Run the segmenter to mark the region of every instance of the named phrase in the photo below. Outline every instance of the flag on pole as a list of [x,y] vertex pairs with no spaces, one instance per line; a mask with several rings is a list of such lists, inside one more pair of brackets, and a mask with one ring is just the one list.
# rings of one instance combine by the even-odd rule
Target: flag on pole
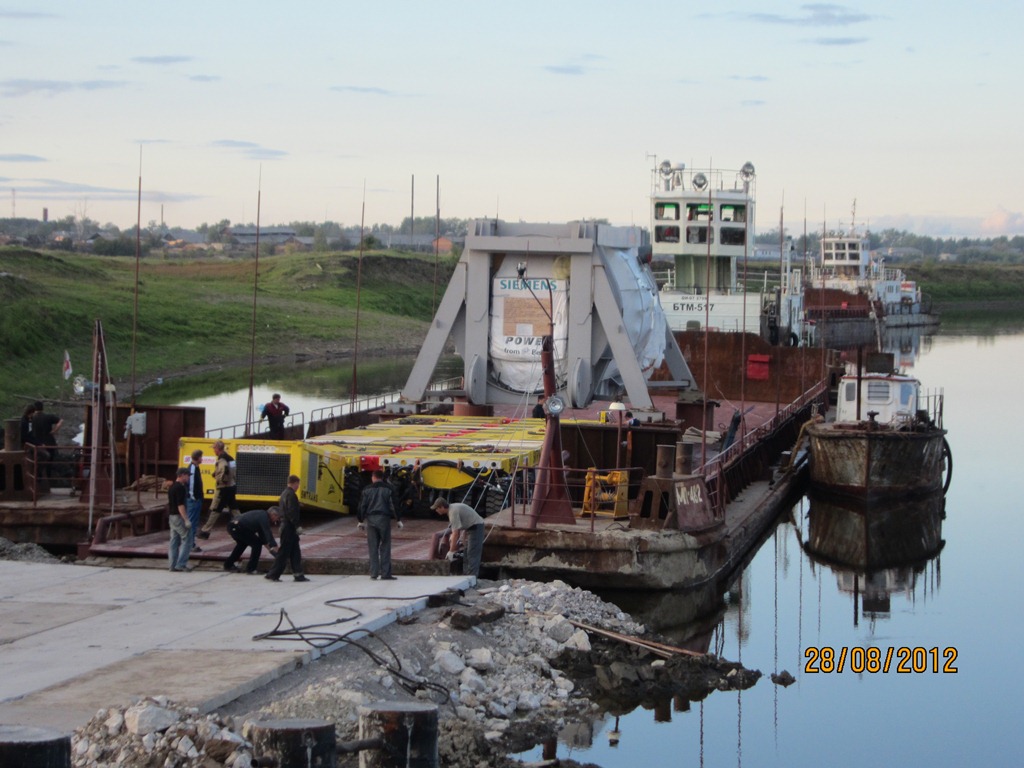
[[72,374],[72,367],[68,351],[66,349],[64,353],[63,370],[63,376],[64,380],[68,380]]

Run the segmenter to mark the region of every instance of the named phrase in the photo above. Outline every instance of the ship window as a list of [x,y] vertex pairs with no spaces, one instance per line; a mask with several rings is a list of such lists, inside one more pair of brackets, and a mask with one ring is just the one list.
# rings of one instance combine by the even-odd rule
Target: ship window
[[858,251],[859,249],[859,244],[857,243],[849,243],[848,246],[849,250],[854,251]]
[[686,242],[692,244],[704,244],[709,242],[709,230],[710,232],[710,242],[714,244],[714,232],[705,226],[688,226],[686,229]]
[[727,245],[740,246],[744,245],[746,230],[738,227],[726,227],[722,226],[720,230],[720,234],[722,245]]
[[724,204],[720,206],[720,220],[726,222],[746,222],[746,205]]
[[679,220],[680,213],[678,203],[655,203],[655,219],[660,220]]
[[911,408],[914,404],[913,400],[915,391],[915,387],[912,383],[907,382],[900,384],[900,403],[903,408],[907,409]]
[[847,402],[855,402],[856,398],[856,382],[847,382],[844,388],[844,400]]
[[687,221],[707,221],[711,220],[713,211],[712,206],[706,203],[687,203]]
[[678,243],[680,239],[680,227],[674,226],[661,225],[655,227],[655,242],[661,242]]
[[890,401],[890,386],[888,381],[867,381],[867,401],[870,403],[885,403]]

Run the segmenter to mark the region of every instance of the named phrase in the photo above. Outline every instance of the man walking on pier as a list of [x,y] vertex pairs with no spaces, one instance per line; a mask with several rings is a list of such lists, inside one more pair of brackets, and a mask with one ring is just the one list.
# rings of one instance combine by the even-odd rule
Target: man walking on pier
[[239,512],[235,509],[236,489],[236,466],[235,459],[226,450],[223,440],[218,440],[213,443],[213,450],[217,458],[214,471],[215,490],[207,521],[197,536],[207,540],[221,513],[226,512],[234,518]]

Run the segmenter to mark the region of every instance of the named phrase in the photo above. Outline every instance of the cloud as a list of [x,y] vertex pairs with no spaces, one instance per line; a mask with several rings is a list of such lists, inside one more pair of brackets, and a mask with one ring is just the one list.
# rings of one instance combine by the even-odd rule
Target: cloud
[[768,77],[761,75],[731,75],[728,79],[737,81],[758,82],[765,82],[770,81]]
[[214,82],[219,81],[222,79],[220,76],[208,75],[191,75],[188,79],[195,82]]
[[368,95],[391,96],[396,94],[389,90],[377,87],[358,86],[350,85],[339,85],[337,86],[331,86],[330,91],[353,93]]
[[546,65],[542,68],[550,73],[560,75],[580,76],[586,73],[587,69],[580,65],[575,65],[568,64],[564,65]]
[[16,97],[25,96],[41,92],[52,96],[79,90],[92,91],[124,87],[128,85],[128,81],[102,80],[74,81],[46,80],[9,79],[0,82],[0,95],[7,97]]
[[763,23],[799,26],[821,27],[826,26],[846,26],[872,20],[871,16],[840,5],[819,3],[801,5],[802,15],[790,16],[771,13],[753,13],[749,15],[752,20]]
[[46,199],[57,197],[83,196],[96,199],[111,200],[129,199],[137,195],[137,191],[129,188],[122,189],[107,187],[101,187],[92,185],[47,178],[17,179],[18,196],[28,199]]
[[46,162],[46,159],[40,156],[24,154],[0,154],[0,162],[10,162],[14,163],[27,162]]
[[[11,182],[17,184],[18,199],[49,201],[86,198],[92,201],[108,201],[117,202],[138,200],[138,190],[135,186],[122,188],[98,186],[47,178],[34,178],[32,179],[0,179],[0,182]],[[143,189],[143,200],[168,203],[187,202],[204,199],[205,196],[189,192],[179,193]]]
[[131,61],[142,64],[163,65],[168,65],[188,62],[194,60],[195,57],[179,55],[161,55],[159,56],[141,56],[132,58]]
[[740,102],[742,107],[759,107],[764,105],[767,103],[763,100],[755,100],[744,100]]
[[214,147],[232,150],[238,150],[250,159],[259,159],[274,160],[288,155],[287,151],[266,148],[256,143],[245,141],[229,139],[216,140],[211,143]]
[[995,237],[1003,235],[1012,236],[1024,233],[1024,213],[1010,211],[1000,208],[983,219],[981,223],[981,230],[986,236]]
[[862,44],[867,42],[869,38],[863,37],[841,37],[829,38],[817,38],[807,41],[817,45],[828,46],[845,46]]

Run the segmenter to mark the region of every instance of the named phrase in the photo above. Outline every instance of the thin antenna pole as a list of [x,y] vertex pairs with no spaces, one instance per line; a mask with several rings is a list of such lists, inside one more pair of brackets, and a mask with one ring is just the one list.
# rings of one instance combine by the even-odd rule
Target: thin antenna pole
[[411,187],[410,210],[410,243],[409,241],[410,250],[412,250],[414,246],[414,225],[415,221],[414,214],[415,184],[415,177],[413,173],[411,177]]
[[357,268],[357,284],[356,307],[355,334],[353,354],[352,379],[350,398],[350,404],[354,405],[358,389],[357,368],[358,362],[359,340],[361,293],[361,279],[364,244],[365,202],[365,180],[364,180],[360,227],[360,241]]
[[439,191],[439,174],[436,178],[435,232],[434,247],[435,262],[434,267],[433,295],[432,304],[432,317],[436,312],[439,263],[439,242],[440,214]]
[[[711,248],[713,205],[712,197],[713,183],[708,183],[708,202],[706,266],[705,302],[704,355],[702,390],[706,399],[708,390],[708,365],[710,334],[709,324],[710,320],[710,258]],[[707,430],[702,428],[701,451],[701,465],[707,465]],[[709,159],[708,169],[714,167]]]
[[137,207],[136,251],[133,320],[131,361],[131,407],[133,412],[136,401],[136,367],[137,333],[139,306],[139,280],[141,253],[141,201],[142,179],[142,148],[140,144]]
[[[780,278],[779,305],[777,309],[777,321],[779,325],[779,331],[783,330],[782,305],[782,289],[784,273],[784,206],[780,206],[779,231],[780,252],[779,271]],[[782,352],[781,348],[777,351],[776,356],[780,363],[776,368],[776,416],[778,416],[780,409],[781,369]],[[779,341],[780,348],[785,343],[780,334]]]
[[253,297],[251,335],[251,347],[250,370],[245,434],[249,436],[250,426],[254,421],[254,375],[256,348],[257,298],[258,290],[259,261],[260,243],[261,190],[262,169],[260,165],[257,202],[256,235],[253,283]]

